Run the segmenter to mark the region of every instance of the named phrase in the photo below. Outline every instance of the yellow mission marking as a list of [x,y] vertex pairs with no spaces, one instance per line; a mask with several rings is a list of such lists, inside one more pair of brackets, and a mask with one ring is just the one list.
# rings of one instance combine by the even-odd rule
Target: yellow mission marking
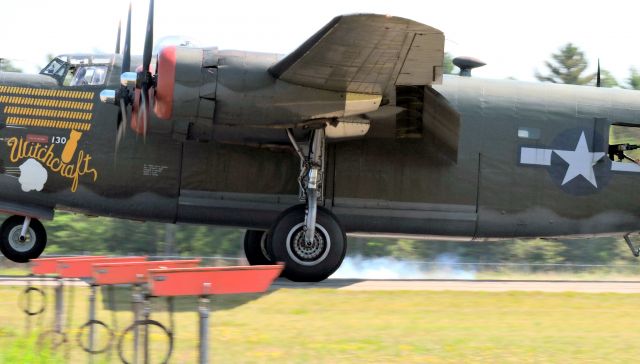
[[5,86],[0,86],[0,93],[9,94],[15,94],[25,96],[30,96],[51,97],[62,98],[81,99],[92,100],[95,94],[94,92],[84,91],[56,90],[49,89],[29,88],[25,87]]
[[45,128],[68,129],[79,131],[89,131],[91,127],[91,123],[81,122],[77,122],[61,121],[41,119],[31,119],[29,118],[15,117],[12,116],[7,118],[6,123],[7,125],[20,126],[42,127]]
[[19,107],[13,106],[7,106],[3,109],[5,114],[9,114],[29,116],[60,118],[68,119],[85,120],[89,121],[92,117],[92,113],[77,112],[73,111],[63,110],[39,109]]

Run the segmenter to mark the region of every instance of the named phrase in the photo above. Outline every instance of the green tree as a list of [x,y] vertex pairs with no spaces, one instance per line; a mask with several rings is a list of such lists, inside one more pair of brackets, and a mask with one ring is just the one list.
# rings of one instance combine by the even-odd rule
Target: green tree
[[536,72],[535,77],[539,80],[545,82],[581,85],[586,85],[593,81],[595,74],[583,75],[588,66],[588,63],[583,52],[576,46],[571,43],[568,43],[560,48],[557,53],[552,53],[551,60],[544,63],[550,72],[546,75]]
[[640,90],[640,73],[635,67],[631,67],[629,72],[630,72],[629,78],[627,80],[627,84],[629,89],[638,90]]
[[[623,240],[618,238],[609,238],[553,240],[544,239],[526,240],[509,240],[493,242],[472,242],[428,241],[371,237],[359,238],[349,238],[348,254],[369,257],[392,257],[403,260],[435,261],[444,254],[457,257],[460,262],[475,263],[558,263],[608,264],[635,262]],[[151,222],[143,223],[104,217],[89,217],[78,214],[58,212],[54,221],[44,221],[49,239],[46,254],[100,254],[129,255],[134,254],[159,255],[167,252],[167,224]],[[220,256],[243,257],[243,230],[189,224],[169,227],[175,235],[170,252],[177,255],[190,256]]]
[[20,73],[24,71],[14,65],[13,65],[12,61],[7,59],[1,58],[0,59],[0,71],[5,72],[16,72]]
[[444,54],[443,69],[443,73],[446,74],[452,74],[453,72],[454,66],[453,61],[452,63],[453,58],[450,53],[446,52]]
[[[620,86],[618,82],[615,78],[610,72],[610,71],[603,69],[601,69],[601,87],[611,88],[614,87],[618,87]],[[595,85],[596,82],[594,80],[593,84]]]
[[534,240],[516,240],[512,242],[509,251],[511,256],[510,261],[518,263],[528,262],[529,263],[561,263],[565,261],[563,254],[567,248],[561,243],[556,241],[541,239],[536,239]]

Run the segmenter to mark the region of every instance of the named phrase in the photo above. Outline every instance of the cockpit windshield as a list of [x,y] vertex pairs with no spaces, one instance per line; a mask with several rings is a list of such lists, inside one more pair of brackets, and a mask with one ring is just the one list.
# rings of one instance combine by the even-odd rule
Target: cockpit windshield
[[96,85],[101,85],[105,83],[108,66],[79,66],[76,70],[74,75],[69,84],[69,86]]
[[60,84],[65,86],[105,85],[111,60],[108,56],[82,55],[62,55],[54,58],[40,73],[57,79]]
[[56,77],[64,77],[65,74],[68,68],[68,63],[60,58],[56,57],[43,69],[41,70],[40,74],[48,75]]

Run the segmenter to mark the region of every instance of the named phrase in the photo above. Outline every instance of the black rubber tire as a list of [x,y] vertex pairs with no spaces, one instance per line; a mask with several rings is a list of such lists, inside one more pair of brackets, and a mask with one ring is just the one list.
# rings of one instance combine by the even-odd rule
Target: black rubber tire
[[252,230],[246,230],[244,238],[244,251],[247,259],[250,265],[271,265],[275,263],[270,258],[270,256],[266,249],[266,242],[268,234],[268,231]]
[[293,281],[302,282],[318,282],[327,278],[339,268],[344,258],[347,248],[347,242],[344,230],[335,215],[324,207],[318,207],[316,222],[316,237],[325,239],[329,238],[328,248],[321,249],[317,259],[313,258],[305,260],[294,252],[294,243],[299,234],[304,234],[305,205],[297,205],[283,211],[274,224],[268,237],[267,246],[275,261],[285,263],[282,276]]
[[36,241],[31,249],[24,251],[18,251],[12,247],[9,241],[9,236],[12,230],[17,226],[21,228],[24,222],[24,217],[20,216],[11,216],[5,220],[0,229],[0,252],[7,258],[12,261],[19,263],[25,263],[32,259],[38,258],[45,249],[47,241],[47,235],[44,227],[39,220],[32,218],[29,227],[35,235]]

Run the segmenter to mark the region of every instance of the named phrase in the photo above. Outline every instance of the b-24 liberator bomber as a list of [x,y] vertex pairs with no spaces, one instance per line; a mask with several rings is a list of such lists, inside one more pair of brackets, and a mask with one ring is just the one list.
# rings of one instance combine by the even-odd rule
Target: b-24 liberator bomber
[[75,54],[56,57],[37,75],[0,73],[0,211],[10,214],[0,230],[0,249],[7,258],[21,263],[37,257],[45,250],[46,232],[39,220],[53,219],[55,209],[144,221],[206,224],[246,228],[245,249],[250,264],[285,263],[284,276],[297,281],[321,281],[339,268],[347,248],[347,234],[380,234],[481,240],[526,237],[625,235],[640,230],[640,168],[632,153],[640,142],[640,92],[626,90],[464,77],[478,64],[471,59],[457,59],[463,76],[443,75],[444,33],[412,20],[389,16],[365,14],[337,16],[289,55],[166,45],[153,55],[153,0],[150,4],[143,57],[131,57],[131,11],[121,53],[97,55]]

